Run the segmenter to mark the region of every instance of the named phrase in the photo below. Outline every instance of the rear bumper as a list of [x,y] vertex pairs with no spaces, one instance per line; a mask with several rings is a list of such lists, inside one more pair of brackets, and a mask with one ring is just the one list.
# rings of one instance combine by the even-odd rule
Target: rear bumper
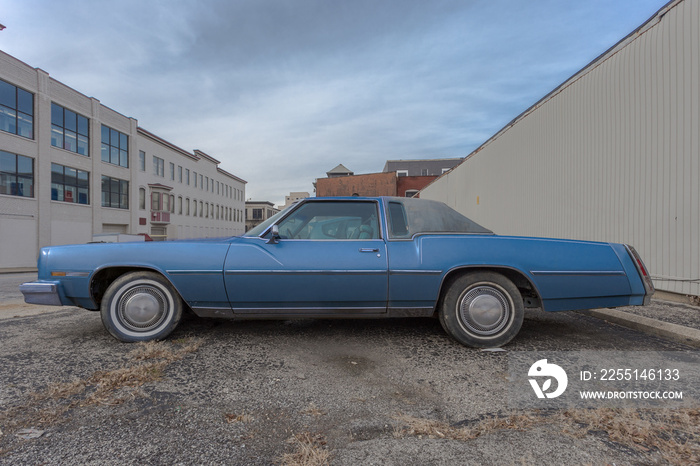
[[59,292],[59,282],[28,282],[20,285],[20,291],[23,293],[25,302],[30,304],[51,305],[59,306],[64,305],[62,304]]

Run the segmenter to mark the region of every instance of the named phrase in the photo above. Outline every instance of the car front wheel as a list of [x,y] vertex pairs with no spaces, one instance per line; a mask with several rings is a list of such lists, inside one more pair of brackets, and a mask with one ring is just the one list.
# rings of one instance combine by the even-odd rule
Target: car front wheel
[[109,286],[102,300],[101,307],[101,315],[104,326],[115,338],[127,342],[145,341],[162,339],[171,333],[178,324],[182,316],[183,305],[180,296],[171,284],[161,275],[151,272],[132,272],[121,276]]
[[501,346],[513,339],[520,329],[524,318],[524,307],[522,298],[518,288],[507,278],[495,272],[478,272],[463,275],[455,279],[446,291],[439,314],[441,323],[446,332],[459,342],[468,346],[484,348]]

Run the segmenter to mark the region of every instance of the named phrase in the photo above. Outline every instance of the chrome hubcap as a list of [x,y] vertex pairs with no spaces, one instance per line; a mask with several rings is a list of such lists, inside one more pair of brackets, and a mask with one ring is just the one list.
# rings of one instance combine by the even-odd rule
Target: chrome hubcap
[[491,286],[484,286],[482,285],[469,289],[463,296],[459,303],[459,313],[462,324],[471,332],[480,335],[494,335],[501,331],[507,324],[510,318],[512,312],[510,302],[505,293],[498,289]]
[[137,286],[127,291],[120,301],[118,312],[124,325],[131,330],[143,332],[156,327],[161,324],[167,313],[167,300],[165,296],[159,289],[149,286]]

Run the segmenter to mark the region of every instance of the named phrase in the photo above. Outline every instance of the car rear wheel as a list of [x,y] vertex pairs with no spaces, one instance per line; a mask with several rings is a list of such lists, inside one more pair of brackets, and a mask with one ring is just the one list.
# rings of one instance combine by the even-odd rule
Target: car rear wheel
[[439,313],[440,321],[446,332],[459,342],[468,346],[484,348],[502,346],[512,340],[521,328],[524,316],[524,307],[522,298],[518,288],[507,278],[495,272],[477,272],[463,275],[455,279],[447,290]]
[[171,333],[181,320],[183,308],[180,296],[171,284],[162,276],[153,272],[140,271],[128,273],[120,277],[109,286],[102,300],[101,307],[101,315],[104,326],[115,338],[127,342],[145,341],[162,339]]

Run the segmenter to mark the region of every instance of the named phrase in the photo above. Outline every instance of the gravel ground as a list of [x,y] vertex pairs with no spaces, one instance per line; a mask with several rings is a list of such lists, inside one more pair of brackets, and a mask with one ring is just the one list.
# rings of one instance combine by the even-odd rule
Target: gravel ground
[[[25,311],[14,289],[0,283],[0,355],[0,464],[298,464],[299,443],[296,439],[310,439],[311,451],[328,455],[331,464],[523,464],[644,464],[700,460],[697,409],[688,427],[667,426],[677,446],[643,440],[643,431],[619,437],[620,424],[653,426],[656,412],[616,414],[616,427],[602,428],[587,420],[569,419],[563,411],[525,412],[511,406],[506,386],[509,353],[521,351],[547,352],[596,350],[694,352],[691,348],[575,313],[528,312],[520,335],[500,353],[466,348],[449,339],[435,319],[258,321],[236,322],[187,318],[168,340],[149,346],[118,343],[103,329],[99,314],[73,308],[35,307]],[[436,424],[438,428],[424,433],[407,425],[406,417]],[[464,427],[478,430],[478,435],[460,439],[453,433]],[[39,437],[25,440],[18,436],[24,428],[34,428]],[[11,279],[26,281],[26,275]]]

